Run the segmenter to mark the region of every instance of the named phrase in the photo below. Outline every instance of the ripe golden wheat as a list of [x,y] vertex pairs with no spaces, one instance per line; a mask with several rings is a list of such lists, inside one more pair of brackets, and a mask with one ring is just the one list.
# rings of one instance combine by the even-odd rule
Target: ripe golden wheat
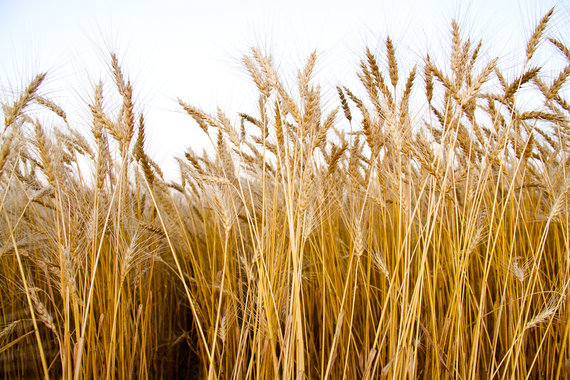
[[[339,107],[329,110],[314,76],[317,54],[312,54],[297,76],[297,89],[288,89],[270,56],[256,49],[242,60],[258,91],[257,114],[239,113],[236,123],[220,110],[211,115],[179,98],[180,106],[212,142],[214,154],[187,152],[178,159],[180,179],[170,183],[145,149],[147,124],[133,100],[134,86],[123,73],[117,57],[111,54],[111,79],[121,101],[112,113],[103,100],[109,84],[98,82],[91,103],[91,137],[80,134],[60,107],[40,94],[45,74],[37,75],[16,100],[3,105],[4,126],[0,141],[0,374],[6,378],[123,379],[142,378],[267,379],[408,379],[567,378],[570,363],[567,295],[570,282],[570,226],[569,201],[570,107],[565,96],[570,68],[570,53],[564,42],[548,36],[552,10],[541,19],[524,49],[521,72],[504,74],[496,59],[481,59],[481,45],[464,38],[457,23],[452,22],[449,64],[440,67],[428,55],[409,72],[402,72],[394,42],[388,37],[381,57],[367,48],[360,63],[360,88],[336,87]],[[540,70],[542,49],[565,60],[558,72]],[[31,109],[41,106],[59,117],[60,125],[46,125]],[[533,103],[519,100],[531,92]]]

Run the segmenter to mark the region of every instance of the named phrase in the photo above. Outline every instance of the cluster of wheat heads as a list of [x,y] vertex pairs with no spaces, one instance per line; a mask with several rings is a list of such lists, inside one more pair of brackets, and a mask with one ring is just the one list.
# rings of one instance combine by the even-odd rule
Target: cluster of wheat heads
[[[106,104],[100,83],[90,104],[92,137],[84,137],[68,124],[65,111],[39,94],[43,75],[36,77],[14,102],[4,105],[5,124],[0,147],[1,214],[0,233],[0,356],[4,377],[83,378],[326,379],[424,378],[481,379],[567,378],[570,366],[567,294],[570,277],[569,163],[570,109],[563,92],[570,69],[570,49],[546,33],[552,10],[539,22],[524,49],[521,73],[503,73],[497,61],[480,58],[481,45],[462,37],[459,27],[453,22],[450,63],[438,67],[429,56],[404,76],[399,70],[394,43],[388,38],[381,59],[367,49],[361,62],[359,90],[338,86],[338,109],[326,108],[320,87],[314,83],[315,53],[298,73],[296,89],[287,88],[270,57],[255,49],[244,61],[259,94],[256,114],[240,114],[236,122],[219,110],[213,116],[180,100],[180,105],[211,140],[214,153],[188,151],[179,159],[180,181],[167,183],[157,164],[146,154],[144,117],[134,105],[131,84],[123,75],[115,56],[110,59],[117,105]],[[562,68],[542,72],[537,48],[559,55]],[[62,127],[44,128],[36,110],[45,108],[60,118]]]
[[[166,233],[167,214],[161,206],[168,194],[159,169],[144,151],[144,118],[134,109],[131,83],[123,76],[116,57],[112,55],[111,66],[115,91],[109,91],[108,98],[121,99],[116,109],[105,103],[103,83],[99,83],[89,107],[91,114],[91,138],[85,137],[69,124],[64,110],[41,95],[41,83],[46,75],[38,75],[13,103],[4,105],[4,121],[1,152],[0,295],[1,319],[0,338],[0,376],[7,378],[148,378],[158,373],[171,377],[178,377],[177,362],[185,366],[177,355],[185,350],[181,344],[190,337],[188,316],[178,297],[178,281],[170,267],[173,262]],[[45,127],[41,121],[42,110],[46,109],[60,119],[59,127]]]

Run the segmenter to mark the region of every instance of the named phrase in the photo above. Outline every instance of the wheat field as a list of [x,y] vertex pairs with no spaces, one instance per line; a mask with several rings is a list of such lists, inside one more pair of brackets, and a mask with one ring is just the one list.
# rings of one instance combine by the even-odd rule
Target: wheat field
[[469,40],[456,22],[451,22],[448,57],[441,65],[427,55],[409,72],[402,72],[395,44],[388,36],[381,52],[363,51],[356,89],[338,85],[334,107],[326,103],[314,69],[318,55],[312,54],[298,73],[294,87],[287,85],[269,54],[255,48],[242,61],[257,89],[256,113],[231,116],[220,110],[210,114],[179,98],[180,107],[212,143],[212,149],[199,154],[190,149],[177,157],[180,179],[169,181],[147,151],[145,117],[133,100],[133,86],[114,53],[110,57],[111,87],[102,81],[94,87],[88,106],[90,135],[69,123],[66,112],[41,93],[46,74],[39,74],[3,108],[4,124],[0,144],[0,374],[7,379],[361,379],[570,379],[568,287],[570,274],[570,106],[565,95],[570,68],[570,48],[548,33],[553,9],[538,21],[526,44],[518,49],[523,64],[518,72],[501,68],[498,59],[481,58],[482,43]]

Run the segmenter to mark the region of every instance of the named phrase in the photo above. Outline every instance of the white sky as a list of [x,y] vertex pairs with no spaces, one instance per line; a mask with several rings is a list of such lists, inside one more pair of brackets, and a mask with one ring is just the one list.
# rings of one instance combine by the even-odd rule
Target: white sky
[[489,55],[508,55],[514,48],[523,46],[535,24],[552,6],[556,6],[555,28],[569,28],[570,5],[568,1],[530,0],[417,1],[413,0],[340,1],[282,0],[123,1],[61,0],[0,0],[0,96],[4,101],[11,91],[22,89],[37,73],[47,71],[49,79],[42,92],[66,109],[73,124],[88,132],[90,117],[83,101],[91,101],[94,83],[103,77],[107,94],[112,91],[108,68],[109,52],[117,52],[126,75],[133,83],[136,98],[147,119],[147,149],[172,178],[176,172],[173,155],[182,155],[186,146],[201,149],[204,141],[203,133],[176,103],[176,97],[213,113],[218,106],[231,117],[242,111],[250,112],[257,100],[254,90],[239,62],[252,45],[270,47],[283,72],[293,74],[302,65],[312,50],[316,50],[320,59],[316,79],[325,91],[332,95],[336,84],[354,84],[358,61],[367,45],[382,58],[385,39],[389,33],[396,45],[397,57],[402,68],[420,62],[427,52],[449,47],[451,18],[457,19],[465,35],[482,39]]

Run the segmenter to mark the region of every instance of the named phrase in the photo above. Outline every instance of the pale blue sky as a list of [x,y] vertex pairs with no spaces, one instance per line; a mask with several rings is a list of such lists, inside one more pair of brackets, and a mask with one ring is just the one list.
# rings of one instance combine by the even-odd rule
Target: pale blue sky
[[78,100],[91,100],[93,82],[108,75],[107,64],[110,50],[117,53],[147,116],[149,152],[171,173],[175,172],[172,155],[182,155],[186,146],[200,147],[203,141],[202,132],[178,109],[176,97],[213,112],[217,105],[232,116],[241,111],[250,111],[255,100],[253,88],[240,64],[240,57],[253,45],[269,46],[285,72],[294,73],[313,49],[321,57],[317,80],[327,92],[339,84],[354,83],[356,67],[365,46],[381,49],[388,32],[396,43],[397,54],[404,67],[420,61],[427,51],[445,50],[448,45],[451,19],[456,18],[465,32],[483,40],[490,55],[506,54],[524,42],[539,18],[553,6],[557,7],[556,21],[561,29],[570,27],[568,1],[494,0],[454,1],[450,0],[422,1],[411,0],[341,1],[280,0],[158,1],[0,0],[0,90],[4,100],[11,89],[20,89],[38,72],[49,71],[49,81],[42,91],[72,114],[79,109],[71,121],[87,131],[88,115]]

